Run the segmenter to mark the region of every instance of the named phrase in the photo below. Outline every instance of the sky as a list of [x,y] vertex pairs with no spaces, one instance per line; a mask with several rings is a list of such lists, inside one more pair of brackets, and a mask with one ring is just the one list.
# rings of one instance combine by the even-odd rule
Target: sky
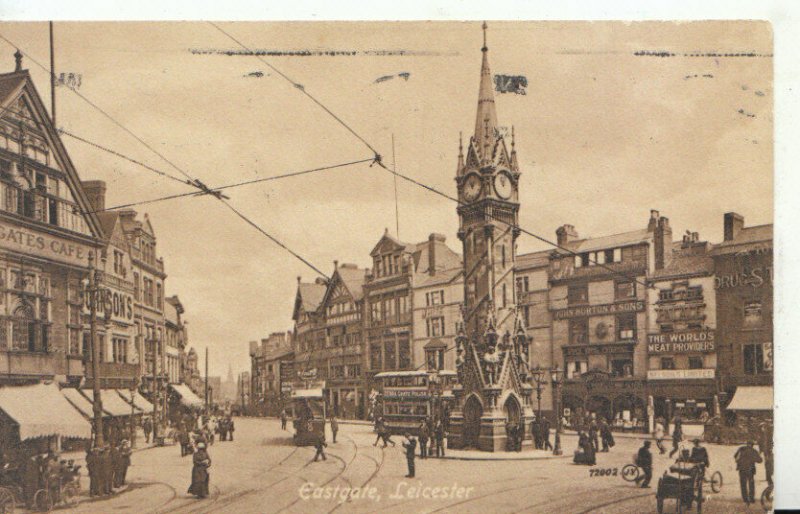
[[[573,224],[582,238],[645,228],[652,208],[669,217],[675,239],[689,229],[712,243],[722,240],[722,213],[736,210],[749,226],[773,222],[773,80],[772,33],[768,22],[490,22],[488,33],[491,73],[526,77],[526,94],[495,94],[500,126],[514,127],[521,172],[520,226],[552,240],[561,224]],[[242,48],[209,23],[55,23],[56,72],[81,74],[80,93],[192,177],[214,186],[369,158],[373,155],[366,146],[264,62],[251,55],[224,55]],[[460,131],[468,140],[475,123],[482,40],[480,22],[283,23],[220,23],[220,27],[249,48],[269,52],[262,58],[326,105],[402,173],[453,195]],[[201,355],[209,347],[211,375],[226,375],[229,364],[235,373],[249,368],[248,342],[290,328],[297,276],[311,282],[317,274],[234,215],[214,198],[192,197],[138,207],[150,216],[167,272],[166,293],[179,295],[186,309],[190,343]],[[334,260],[368,266],[369,253],[387,228],[396,234],[394,178],[379,167],[363,164],[227,190],[232,205],[329,276]],[[107,181],[107,207],[192,190],[65,135],[63,140],[81,178]],[[181,174],[65,86],[57,88],[57,127],[176,176]],[[418,186],[398,181],[399,238],[410,243],[426,240],[430,232],[444,233],[450,246],[458,251],[456,205]],[[0,23],[0,34],[29,55],[24,60],[45,103],[49,105],[49,73],[32,62],[49,63],[47,23]],[[0,70],[13,71],[13,46],[0,40]],[[527,236],[519,238],[520,253],[548,247]],[[334,49],[355,55],[325,55]]]

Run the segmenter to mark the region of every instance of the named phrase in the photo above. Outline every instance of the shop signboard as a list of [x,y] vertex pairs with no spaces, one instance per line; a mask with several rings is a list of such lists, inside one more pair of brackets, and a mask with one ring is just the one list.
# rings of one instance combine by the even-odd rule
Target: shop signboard
[[623,313],[643,311],[645,302],[642,300],[633,300],[631,301],[619,302],[610,304],[592,305],[587,306],[569,307],[553,311],[553,319],[560,320],[577,317],[582,317],[604,315],[611,315]]
[[35,255],[54,261],[82,267],[88,266],[88,256],[92,249],[88,245],[69,240],[63,237],[19,226],[13,226],[0,222],[0,247],[12,251]]
[[650,334],[647,336],[648,346],[648,353],[656,354],[695,353],[699,352],[703,353],[707,353],[715,351],[715,333],[711,330],[692,330],[686,331],[656,334]]
[[715,375],[715,369],[681,369],[679,370],[649,370],[647,376],[648,380],[663,380],[686,379],[713,379]]

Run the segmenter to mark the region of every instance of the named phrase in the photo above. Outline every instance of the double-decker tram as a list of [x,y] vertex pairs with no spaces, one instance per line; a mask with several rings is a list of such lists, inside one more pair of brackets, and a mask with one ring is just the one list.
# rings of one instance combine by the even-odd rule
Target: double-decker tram
[[454,399],[452,389],[457,379],[455,371],[444,370],[436,372],[431,372],[420,370],[410,370],[408,371],[392,371],[379,373],[374,377],[381,381],[382,391],[378,416],[383,418],[387,429],[394,434],[412,433],[416,435],[422,421],[427,420],[434,425],[440,419],[446,426]]
[[325,440],[325,427],[327,412],[325,397],[325,388],[324,381],[312,384],[304,383],[293,387],[291,396],[294,415],[293,424],[295,431],[293,441],[296,446],[312,446],[320,437]]

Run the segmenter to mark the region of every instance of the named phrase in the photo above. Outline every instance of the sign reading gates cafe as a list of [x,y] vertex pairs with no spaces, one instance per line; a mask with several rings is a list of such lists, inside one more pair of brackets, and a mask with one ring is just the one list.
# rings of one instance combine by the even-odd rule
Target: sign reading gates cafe
[[691,331],[686,331],[656,334],[650,334],[647,336],[648,348],[648,353],[653,354],[667,353],[671,354],[676,353],[706,353],[715,351],[715,334],[713,330]]
[[633,300],[631,301],[621,302],[610,304],[570,307],[553,311],[553,315],[554,319],[559,320],[577,317],[581,317],[603,315],[610,315],[629,312],[636,312],[644,310],[644,300]]

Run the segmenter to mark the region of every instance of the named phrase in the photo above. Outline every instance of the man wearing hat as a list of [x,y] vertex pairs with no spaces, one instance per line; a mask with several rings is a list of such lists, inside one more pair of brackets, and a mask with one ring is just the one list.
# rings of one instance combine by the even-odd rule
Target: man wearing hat
[[754,480],[756,469],[756,463],[762,462],[762,458],[754,448],[754,441],[750,440],[746,445],[739,448],[736,452],[734,456],[739,474],[742,500],[747,504],[755,503],[755,487]]
[[415,452],[417,444],[416,440],[410,433],[406,432],[405,435],[406,441],[402,443],[404,448],[406,452],[406,456],[408,469],[408,473],[405,478],[414,478],[415,474]]
[[645,475],[636,478],[635,482],[643,488],[650,488],[649,484],[652,478],[652,464],[653,466],[652,454],[650,450],[651,441],[645,440],[642,447],[639,450],[637,456],[636,463],[643,471]]
[[690,462],[703,464],[706,469],[710,466],[710,460],[708,454],[707,449],[701,446],[701,441],[698,437],[693,440],[694,446],[691,451]]
[[119,470],[117,476],[118,487],[122,487],[126,482],[126,477],[128,468],[131,462],[131,456],[132,452],[128,440],[123,440],[119,452]]

